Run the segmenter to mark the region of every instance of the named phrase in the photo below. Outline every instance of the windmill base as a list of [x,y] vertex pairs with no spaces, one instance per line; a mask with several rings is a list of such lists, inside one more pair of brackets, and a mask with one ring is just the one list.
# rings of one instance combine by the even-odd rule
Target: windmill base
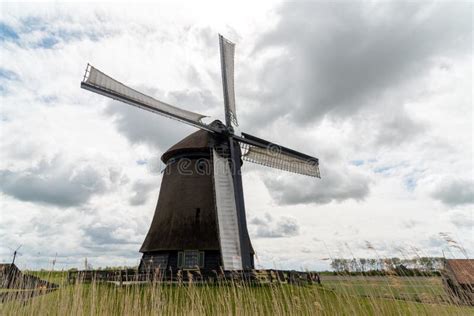
[[283,283],[298,284],[302,285],[309,284],[321,284],[319,274],[315,272],[307,272],[284,270],[264,270],[232,271],[200,270],[189,270],[163,271],[157,270],[153,273],[142,273],[137,269],[128,269],[126,270],[92,270],[74,271],[68,272],[68,283],[85,282],[111,282],[118,285],[123,285],[141,283],[151,283],[156,282],[160,283],[179,284],[189,283],[198,284],[202,283],[207,284],[221,284],[239,282],[243,282],[251,284],[260,284]]

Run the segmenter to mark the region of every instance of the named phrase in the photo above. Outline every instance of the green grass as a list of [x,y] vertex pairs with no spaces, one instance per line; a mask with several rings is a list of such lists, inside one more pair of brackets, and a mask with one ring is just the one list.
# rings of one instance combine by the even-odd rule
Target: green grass
[[66,283],[67,279],[67,271],[45,271],[41,270],[43,271],[23,271],[23,273],[32,275],[37,277],[43,280],[60,285],[62,285]]
[[447,303],[449,299],[442,285],[441,278],[437,277],[381,277],[347,276],[333,277],[323,277],[325,287],[332,289],[336,292],[350,295],[385,298],[408,300],[429,303]]
[[[258,286],[251,286],[235,283],[215,285],[199,285],[193,284],[171,285],[157,284],[118,286],[112,284],[100,283],[66,285],[64,282],[66,274],[58,272],[54,273],[38,272],[36,275],[62,285],[59,290],[32,298],[26,302],[11,301],[0,305],[0,315],[139,315],[324,315],[474,315],[474,309],[468,307],[452,305],[439,298],[444,295],[439,278],[419,278],[381,277],[377,278],[349,277],[323,279],[323,286],[312,285],[302,286],[283,284],[274,284]],[[425,295],[433,295],[430,299],[417,302],[416,298]],[[401,301],[398,296],[407,296]]]

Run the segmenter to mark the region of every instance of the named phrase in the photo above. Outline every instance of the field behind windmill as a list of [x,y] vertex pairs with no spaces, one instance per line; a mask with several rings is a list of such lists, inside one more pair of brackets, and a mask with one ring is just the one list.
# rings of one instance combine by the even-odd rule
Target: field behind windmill
[[309,285],[271,284],[251,286],[233,282],[217,285],[189,283],[168,285],[159,283],[137,284],[118,286],[114,284],[94,282],[87,283],[66,284],[66,273],[58,272],[37,272],[36,275],[61,285],[58,290],[44,295],[39,295],[27,301],[11,301],[1,304],[0,311],[1,315],[19,315],[34,314],[63,315],[78,314],[115,315],[119,314],[147,315],[151,314],[170,315],[220,315],[225,314],[248,315],[293,314],[316,315],[382,315],[474,315],[474,309],[450,302],[442,287],[441,279],[437,277],[401,277],[397,276],[381,277],[357,276],[322,276],[323,285]]

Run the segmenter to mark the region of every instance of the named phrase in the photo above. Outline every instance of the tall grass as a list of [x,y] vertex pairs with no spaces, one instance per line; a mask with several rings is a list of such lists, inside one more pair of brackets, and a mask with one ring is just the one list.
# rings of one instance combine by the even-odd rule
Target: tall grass
[[3,303],[0,308],[0,314],[5,315],[470,315],[474,315],[474,309],[451,302],[444,295],[439,278],[407,277],[392,276],[386,277],[373,277],[363,276],[355,277],[345,276],[323,277],[323,285],[295,285],[275,283],[259,285],[252,285],[235,281],[223,282],[215,284],[198,284],[193,282],[172,284],[153,282],[145,284],[131,284],[119,286],[114,284],[101,282],[67,284],[65,275],[53,274],[50,279],[61,283],[58,290],[31,298],[25,301],[13,300]]

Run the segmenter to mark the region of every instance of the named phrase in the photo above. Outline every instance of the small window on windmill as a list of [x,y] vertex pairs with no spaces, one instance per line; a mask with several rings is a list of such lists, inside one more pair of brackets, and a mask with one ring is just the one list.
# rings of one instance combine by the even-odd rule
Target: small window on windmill
[[146,269],[150,271],[153,271],[157,269],[164,270],[167,268],[168,262],[168,254],[147,254],[143,259],[143,265],[144,263]]
[[190,269],[195,268],[199,266],[199,252],[197,251],[191,250],[193,251],[185,251],[184,254],[184,268],[186,268]]
[[178,252],[178,266],[179,268],[188,269],[192,269],[203,268],[204,266],[204,252],[195,250],[186,250],[183,252]]
[[156,255],[151,257],[150,260],[150,266],[154,269],[159,269],[161,270],[166,269],[168,262],[168,254],[159,254],[161,255]]

